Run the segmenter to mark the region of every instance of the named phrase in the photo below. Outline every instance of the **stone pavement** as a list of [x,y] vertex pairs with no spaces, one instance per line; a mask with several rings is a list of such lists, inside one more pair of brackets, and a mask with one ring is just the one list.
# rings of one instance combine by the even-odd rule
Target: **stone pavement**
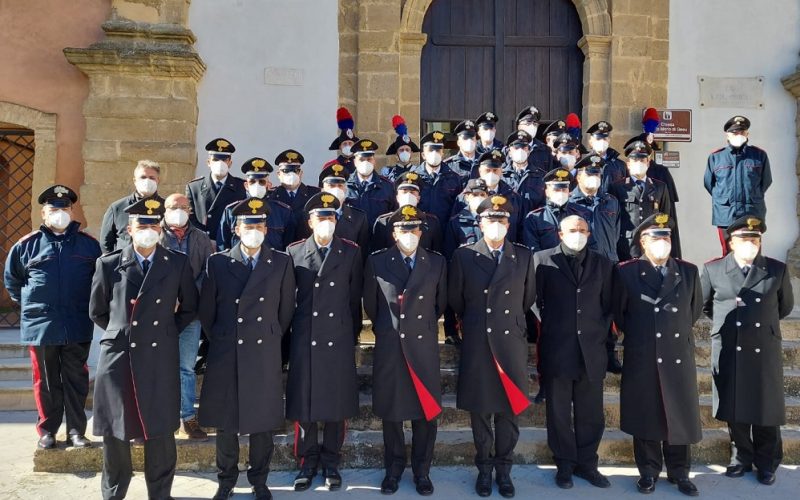
[[[32,472],[34,446],[37,438],[34,427],[36,413],[31,411],[0,412],[0,429],[4,438],[0,454],[0,497],[9,500],[57,499],[62,500],[87,500],[99,497],[100,473],[62,474]],[[636,469],[632,467],[601,467],[601,471],[610,476],[612,488],[605,490],[596,489],[576,477],[573,490],[559,490],[553,483],[554,466],[527,465],[513,468],[513,476],[517,489],[517,498],[572,498],[584,496],[599,500],[625,498],[641,498],[635,488]],[[800,491],[800,467],[795,465],[784,466],[779,470],[777,483],[771,487],[760,485],[752,474],[738,481],[722,476],[723,466],[697,466],[692,475],[704,499],[752,499],[767,495],[772,499],[795,499]],[[275,472],[270,475],[269,484],[275,498],[315,498],[329,500],[344,498],[383,498],[378,490],[384,471],[372,469],[343,470],[345,487],[339,492],[332,493],[325,490],[319,477],[315,482],[316,488],[304,493],[294,493],[291,487],[295,472]],[[464,497],[478,498],[473,489],[475,470],[470,467],[435,467],[431,473],[436,489],[434,498],[450,499]],[[216,488],[214,473],[181,472],[176,477],[172,495],[177,499],[211,498]],[[410,471],[406,471],[399,491],[392,499],[401,500],[420,498],[413,489]],[[146,490],[142,473],[136,473],[127,498],[134,499],[146,499]],[[648,498],[683,498],[671,484],[661,480],[655,494]],[[251,498],[245,475],[241,474],[234,499]],[[500,498],[496,491],[492,498]]]

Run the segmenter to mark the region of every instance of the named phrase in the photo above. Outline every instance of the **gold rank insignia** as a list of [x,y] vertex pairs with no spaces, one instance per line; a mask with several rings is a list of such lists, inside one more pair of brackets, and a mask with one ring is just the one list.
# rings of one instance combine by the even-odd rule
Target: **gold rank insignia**
[[561,169],[560,169],[555,172],[555,176],[560,180],[562,180],[568,177],[569,176],[569,172],[565,170]]
[[486,118],[489,120],[493,120],[495,119],[495,115],[492,113],[490,112],[486,114]]
[[411,205],[406,205],[408,206],[404,206],[401,210],[401,213],[406,221],[410,220],[412,217],[416,217],[417,215],[417,211],[415,207]]
[[286,153],[286,158],[291,161],[293,161],[297,159],[298,158],[298,154],[295,152],[291,151]]
[[57,195],[58,198],[62,197],[66,194],[68,194],[68,190],[65,186],[57,185],[59,186],[55,186],[54,191]]
[[493,210],[500,210],[502,205],[506,204],[507,200],[504,196],[496,195],[497,196],[493,196],[490,200],[493,206]]
[[410,172],[406,174],[406,180],[411,181],[415,181],[419,179],[419,175],[413,172]]
[[341,165],[339,164],[335,164],[331,166],[332,171],[337,175],[341,173],[344,169],[345,168]]
[[560,119],[557,123],[559,128],[565,128],[565,122],[561,120]]
[[364,148],[369,148],[373,145],[372,141],[368,140],[364,140],[362,141],[361,142],[361,146]]
[[603,121],[601,121],[600,123],[599,121],[598,128],[600,129],[604,129],[608,128],[608,123]]
[[496,149],[492,151],[492,159],[498,160],[503,158],[503,155],[501,151]]
[[145,201],[145,206],[148,210],[147,211],[148,216],[153,214],[153,210],[158,209],[161,205],[161,203],[157,200],[154,199],[150,199]]
[[253,159],[251,163],[253,167],[254,170],[257,171],[265,167],[266,163],[266,161],[262,159]]
[[323,204],[323,208],[328,208],[328,206],[334,202],[335,198],[333,195],[327,194],[323,194],[320,198]]
[[734,122],[741,124],[744,120],[744,118],[740,116],[736,116],[734,119]]
[[655,221],[659,226],[660,228],[664,228],[666,224],[667,224],[669,220],[669,216],[666,214],[661,213],[663,214],[659,214],[655,217]]
[[433,133],[433,137],[436,142],[440,141],[444,138],[444,134],[440,132],[437,131]]
[[216,146],[218,147],[218,151],[221,152],[230,145],[228,141],[221,139],[216,141]]
[[592,156],[590,159],[591,163],[594,165],[598,164],[601,160],[602,159],[598,156]]
[[474,127],[474,122],[470,120],[467,120],[465,123],[465,127],[469,128]]
[[263,201],[259,199],[253,198],[248,202],[248,207],[250,207],[252,212],[252,214],[257,214],[259,208],[260,209],[263,205]]
[[753,217],[747,219],[748,229],[752,231],[752,230],[756,229],[756,226],[760,226],[761,222],[758,218]]

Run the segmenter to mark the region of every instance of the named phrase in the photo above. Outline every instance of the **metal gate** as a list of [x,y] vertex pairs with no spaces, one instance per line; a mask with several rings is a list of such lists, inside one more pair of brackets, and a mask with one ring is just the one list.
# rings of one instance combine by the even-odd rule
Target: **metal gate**
[[[33,169],[35,149],[34,132],[28,129],[18,129],[0,128],[0,283],[2,283],[6,260],[11,247],[23,236],[31,231],[31,214]],[[18,326],[20,318],[19,306],[11,300],[4,286],[0,290],[0,328]]]

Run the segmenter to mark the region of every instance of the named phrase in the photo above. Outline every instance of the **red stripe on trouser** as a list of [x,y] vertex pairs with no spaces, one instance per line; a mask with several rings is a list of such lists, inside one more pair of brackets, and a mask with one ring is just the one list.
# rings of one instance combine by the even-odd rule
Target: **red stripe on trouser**
[[728,247],[726,239],[726,232],[727,228],[717,227],[718,235],[722,249],[722,256],[726,256],[728,252]]
[[[294,424],[294,429],[295,433],[294,440],[293,453],[295,457],[296,458],[297,458],[298,450],[298,443],[300,432],[300,425],[298,421],[297,420]],[[301,460],[300,464],[302,465],[302,457]]]
[[45,421],[46,417],[41,397],[41,386],[43,382],[41,376],[41,372],[39,366],[39,361],[34,346],[29,346],[29,351],[31,359],[32,369],[33,392],[39,418],[37,424],[37,432],[41,435],[43,434],[42,429],[39,427],[40,423]]
[[442,409],[421,381],[406,359],[406,363],[416,391],[419,400],[424,412],[426,420],[430,421],[441,413]]
[[523,392],[519,389],[505,372],[495,357],[493,358],[500,378],[510,404],[514,415],[518,415],[528,407],[531,403]]

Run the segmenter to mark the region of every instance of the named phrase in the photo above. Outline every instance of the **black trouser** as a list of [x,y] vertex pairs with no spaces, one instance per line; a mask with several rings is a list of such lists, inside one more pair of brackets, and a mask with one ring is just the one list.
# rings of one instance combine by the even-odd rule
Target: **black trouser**
[[578,380],[555,377],[543,377],[547,396],[546,405],[546,419],[548,444],[554,455],[554,460],[558,468],[571,473],[577,468],[585,471],[596,470],[598,463],[598,456],[597,452],[604,430],[603,380],[590,381],[584,372]]
[[737,464],[747,466],[753,465],[761,471],[774,472],[780,464],[783,457],[782,440],[779,426],[762,426],[738,423],[728,423],[729,434],[731,441],[731,465]]
[[29,350],[31,359],[33,375],[33,389],[38,412],[37,430],[40,436],[46,433],[56,434],[66,413],[67,433],[83,435],[86,431],[87,421],[85,406],[89,388],[89,380],[87,363],[91,342],[59,345],[30,346]]
[[616,349],[617,337],[614,331],[613,324],[609,329],[605,345],[606,345],[606,349],[609,360],[614,358]]
[[[412,471],[415,477],[428,476],[433,457],[438,425],[437,418],[430,421],[423,419],[411,420],[412,433],[411,460]],[[406,466],[406,454],[405,441],[402,421],[391,421],[382,419],[384,447],[384,463],[387,476],[399,478],[402,474]]]
[[345,435],[345,421],[322,423],[323,435],[322,445],[320,448],[318,434],[319,426],[317,422],[307,423],[296,422],[295,433],[295,455],[300,461],[300,467],[316,470],[321,463],[323,469],[330,468],[338,468],[341,460],[341,449]]
[[458,324],[458,320],[455,313],[452,308],[448,306],[445,310],[443,317],[444,317],[444,326],[445,336],[454,338],[459,336]]
[[[216,444],[216,463],[218,471],[218,482],[220,486],[232,488],[236,485],[239,473],[238,465],[239,461],[239,433],[217,429]],[[272,432],[260,432],[249,435],[249,451],[247,477],[250,484],[255,487],[266,485],[269,468],[274,448]]]
[[633,437],[635,463],[641,476],[658,477],[665,462],[668,476],[675,479],[688,479],[691,465],[690,445],[671,445],[667,442],[646,440]]
[[[144,471],[149,500],[155,500],[169,499],[175,471],[177,455],[174,435],[170,434],[161,437],[145,440],[144,447]],[[130,447],[130,441],[120,440],[112,436],[103,436],[103,456],[104,460],[101,484],[102,497],[106,500],[116,500],[125,498],[133,474]]]
[[[491,472],[493,467],[498,475],[510,475],[514,450],[519,437],[518,417],[510,413],[498,413],[490,414],[470,413],[472,431],[476,450],[475,463],[480,472]],[[494,430],[492,424],[492,419],[494,419]]]

